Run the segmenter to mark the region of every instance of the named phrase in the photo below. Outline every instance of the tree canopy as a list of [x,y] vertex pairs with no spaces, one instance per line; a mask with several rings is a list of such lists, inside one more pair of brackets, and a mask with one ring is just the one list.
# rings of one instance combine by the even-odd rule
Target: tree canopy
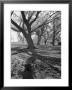
[[[17,32],[22,32],[22,33],[25,37],[27,40],[29,36],[30,39],[32,33],[35,32],[40,33],[38,32],[40,28],[41,32],[40,30],[41,35],[40,36],[44,34],[42,34],[43,32],[41,31],[52,32],[52,30],[55,34],[56,36],[60,31],[60,29],[57,29],[61,27],[61,12],[59,11],[12,11],[11,14],[11,29]],[[54,29],[54,22],[55,24],[55,32]]]

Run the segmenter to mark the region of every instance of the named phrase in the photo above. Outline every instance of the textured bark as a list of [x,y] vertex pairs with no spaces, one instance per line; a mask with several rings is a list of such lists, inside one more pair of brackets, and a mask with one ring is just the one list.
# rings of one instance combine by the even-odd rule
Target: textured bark
[[26,39],[28,44],[28,48],[31,49],[35,49],[35,47],[32,39],[31,36],[28,36]]
[[24,35],[26,39],[28,44],[28,48],[30,49],[34,49],[35,47],[33,43],[33,41],[31,37],[31,26],[25,16],[24,12],[22,10],[21,12],[23,19],[23,20],[26,25],[28,31],[28,35],[27,33],[26,35],[24,31],[23,35]]

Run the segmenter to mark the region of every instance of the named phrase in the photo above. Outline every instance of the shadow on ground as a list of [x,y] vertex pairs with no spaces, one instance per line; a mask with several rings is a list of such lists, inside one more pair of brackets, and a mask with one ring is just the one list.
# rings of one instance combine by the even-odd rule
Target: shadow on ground
[[[12,65],[11,70],[11,76],[13,79],[17,79],[15,78],[20,79],[50,79],[48,78],[52,79],[56,79],[54,78],[60,79],[61,77],[61,58],[56,57],[52,57],[48,55],[47,56],[43,55],[45,56],[41,55],[43,54],[43,50],[44,52],[45,54],[45,48],[44,50],[39,49],[39,48],[34,50],[30,50],[26,48],[14,47],[16,48],[12,48],[11,51],[12,52],[11,57],[11,67]],[[46,48],[46,53],[49,54],[48,50]],[[51,49],[50,51],[52,51]]]

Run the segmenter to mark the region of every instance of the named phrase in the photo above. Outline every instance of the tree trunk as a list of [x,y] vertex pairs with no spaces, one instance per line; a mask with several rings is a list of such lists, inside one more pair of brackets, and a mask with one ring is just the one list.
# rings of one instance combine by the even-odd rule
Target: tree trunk
[[55,33],[53,33],[53,39],[52,44],[55,45]]
[[31,37],[31,34],[26,34],[24,31],[23,34],[26,39],[28,45],[28,49],[35,49],[36,47],[34,45],[33,41]]
[[33,41],[31,37],[31,35],[28,35],[26,38],[28,44],[28,48],[31,49],[31,50],[36,48],[34,45]]
[[39,35],[38,38],[37,45],[40,45],[41,37]]
[[53,39],[52,44],[55,45],[55,20],[53,20]]

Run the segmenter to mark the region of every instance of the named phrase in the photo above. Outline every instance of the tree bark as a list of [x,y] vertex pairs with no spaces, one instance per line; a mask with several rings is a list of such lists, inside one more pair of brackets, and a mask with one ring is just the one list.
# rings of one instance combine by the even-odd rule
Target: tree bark
[[42,36],[38,36],[37,46],[38,45],[40,45],[41,37]]
[[31,26],[27,19],[26,19],[25,15],[23,11],[21,11],[22,17],[23,17],[23,21],[26,25],[28,32],[26,35],[25,32],[23,34],[25,37],[27,41],[28,45],[28,49],[32,49],[30,50],[35,49],[35,47],[33,41],[31,37]]
[[55,45],[55,20],[53,20],[53,39],[52,44]]
[[27,48],[32,50],[36,48],[34,45],[33,41],[30,34],[27,34],[23,33],[24,37],[25,36],[28,46]]
[[34,45],[33,41],[31,37],[32,36],[28,36],[26,39],[28,44],[28,48],[32,50],[36,48]]

